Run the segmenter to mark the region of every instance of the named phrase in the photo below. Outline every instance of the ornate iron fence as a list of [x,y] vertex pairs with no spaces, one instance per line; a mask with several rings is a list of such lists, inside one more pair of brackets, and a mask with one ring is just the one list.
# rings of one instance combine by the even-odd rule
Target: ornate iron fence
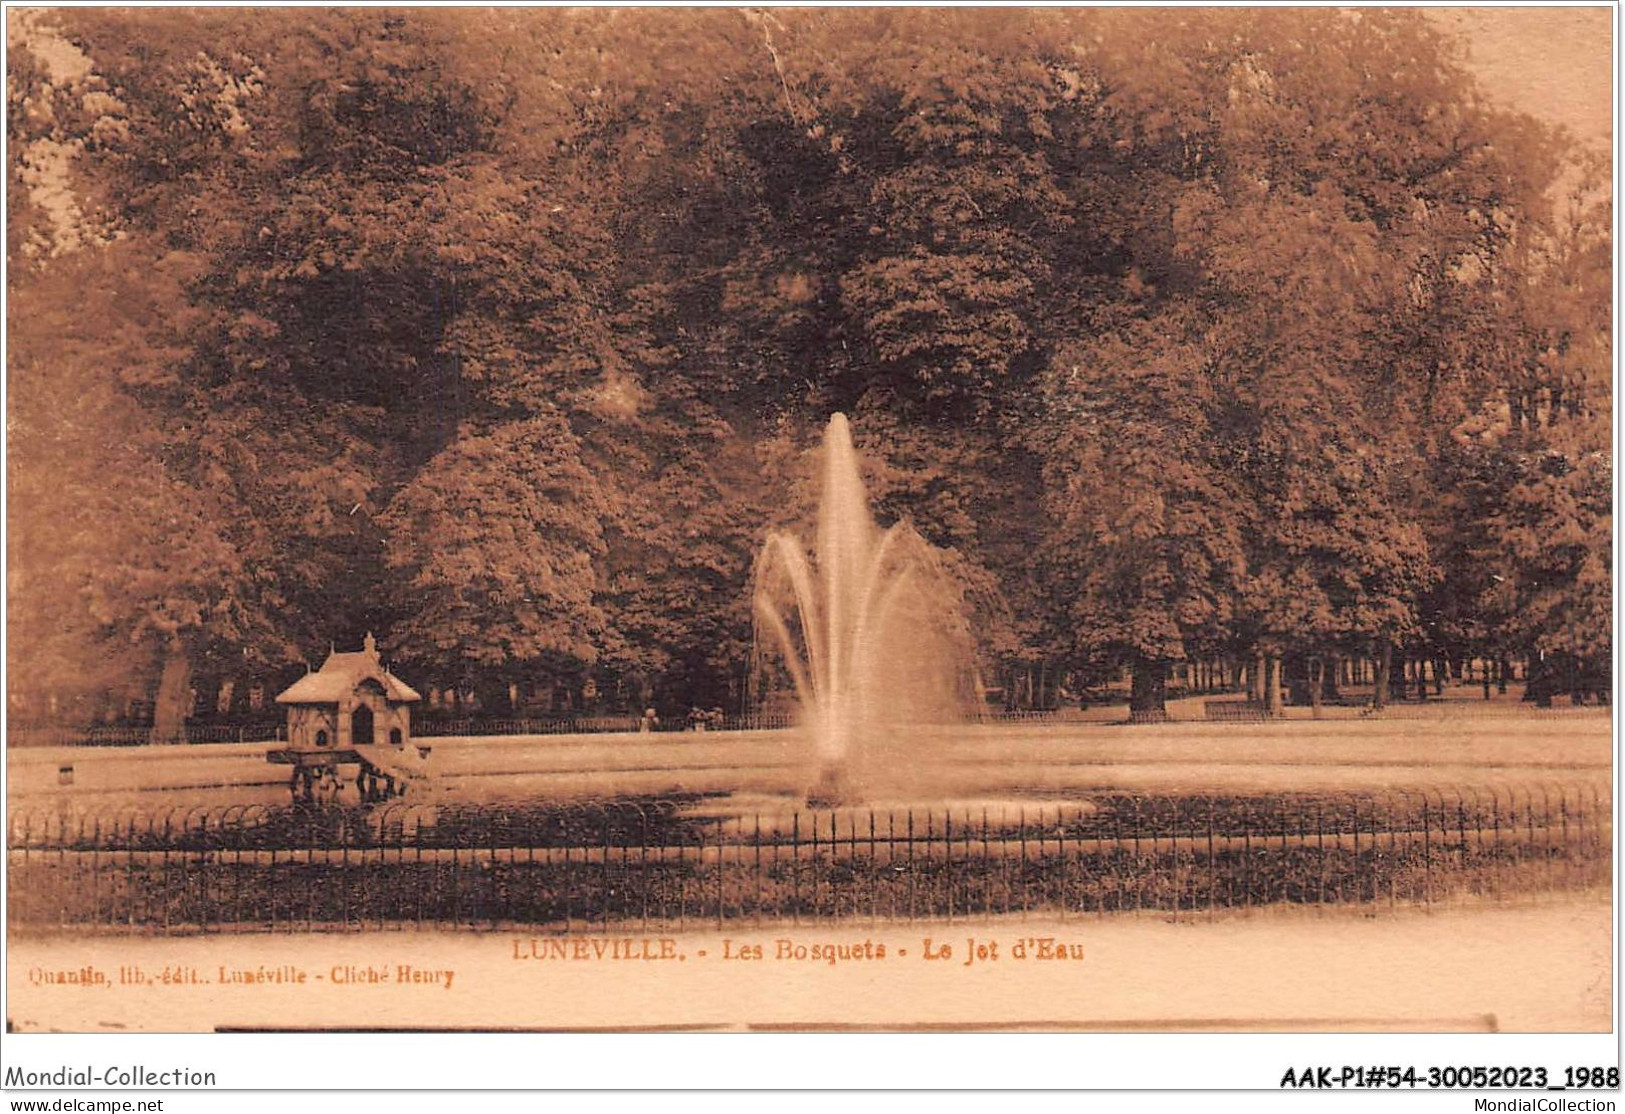
[[[154,740],[151,726],[105,726],[41,725],[9,725],[6,734],[7,745],[13,747],[57,747],[62,746],[129,747],[145,746]],[[172,742],[191,744],[220,743],[261,743],[282,736],[282,725],[192,725],[184,726]]]
[[1030,914],[1066,918],[1150,910],[1177,918],[1266,905],[1358,905],[1374,909],[1606,884],[1611,875],[1611,800],[1605,785],[1548,785],[1409,789],[1367,793],[1154,796],[1115,794],[1078,802],[882,809],[852,808],[716,814],[726,801],[640,800],[475,808],[396,803],[360,808],[239,806],[83,817],[40,811],[13,814],[9,842],[9,909],[14,927],[190,931],[298,931],[404,927],[525,928],[561,932],[760,923],[900,922]]

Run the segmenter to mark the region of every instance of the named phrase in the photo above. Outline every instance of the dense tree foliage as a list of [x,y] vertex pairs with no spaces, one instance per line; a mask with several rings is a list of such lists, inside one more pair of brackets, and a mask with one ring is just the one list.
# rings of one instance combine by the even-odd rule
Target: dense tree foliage
[[1523,657],[1594,684],[1611,655],[1610,212],[1605,190],[1562,134],[1488,107],[1422,12],[1363,10],[423,10],[107,10],[54,11],[17,39],[8,76],[13,677],[24,690],[101,688],[111,675],[148,678],[170,731],[192,676],[264,675],[376,628],[389,654],[439,685],[573,705],[586,687],[631,703],[739,705],[749,657],[748,575],[764,532],[811,516],[811,446],[831,411],[851,413],[881,518],[910,518],[965,585],[989,679],[1055,674],[1135,668],[1135,710],[1154,716],[1175,662],[1245,661],[1276,703],[1283,664],[1322,691],[1328,661]]

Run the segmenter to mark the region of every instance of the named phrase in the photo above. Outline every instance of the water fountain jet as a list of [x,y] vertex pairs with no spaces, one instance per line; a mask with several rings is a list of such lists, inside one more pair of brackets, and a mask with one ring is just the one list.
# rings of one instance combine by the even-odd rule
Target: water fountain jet
[[911,752],[912,727],[962,721],[975,698],[972,642],[961,609],[962,594],[942,565],[941,556],[906,521],[881,529],[870,513],[847,418],[837,412],[824,434],[822,487],[813,552],[791,533],[771,533],[756,563],[753,596],[759,673],[776,661],[794,690],[802,729],[811,739],[818,774],[808,796],[811,804],[846,803],[880,789],[897,789],[917,781],[923,756]]

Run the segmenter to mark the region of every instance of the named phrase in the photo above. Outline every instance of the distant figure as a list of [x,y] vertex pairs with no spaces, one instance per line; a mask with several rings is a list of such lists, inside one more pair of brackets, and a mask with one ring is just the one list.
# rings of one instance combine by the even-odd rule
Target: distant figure
[[646,733],[653,732],[659,724],[659,719],[654,708],[650,707],[645,709],[640,719],[639,726],[640,733]]
[[693,706],[687,717],[690,730],[703,733],[706,729],[708,714],[697,706]]

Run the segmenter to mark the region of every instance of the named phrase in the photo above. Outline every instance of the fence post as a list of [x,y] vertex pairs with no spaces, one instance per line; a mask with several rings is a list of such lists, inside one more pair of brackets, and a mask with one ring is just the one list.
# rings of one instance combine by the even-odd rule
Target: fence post
[[1574,873],[1574,859],[1573,850],[1569,837],[1569,820],[1568,785],[1559,786],[1560,792],[1560,806],[1562,849],[1562,855],[1565,866],[1564,874],[1566,884],[1572,885]]
[[[1470,874],[1467,868],[1469,853],[1468,841],[1466,835],[1465,801],[1461,786],[1455,786],[1457,805],[1457,829],[1460,861],[1462,869],[1462,875],[1460,880],[1461,896],[1465,900],[1470,887]],[[1443,809],[1441,789],[1441,813]]]
[[1136,795],[1133,799],[1133,827],[1132,831],[1133,847],[1133,865],[1132,872],[1134,879],[1135,913],[1139,914],[1143,909],[1145,901],[1145,875],[1141,855],[1141,812],[1142,798]]
[[649,844],[648,817],[646,809],[641,803],[636,807],[640,837],[639,843],[640,847],[639,881],[638,886],[641,915],[641,924],[643,931],[647,931],[649,922],[649,885],[648,858]]
[[[790,839],[790,886],[791,890],[790,909],[792,924],[800,925],[800,811],[798,807],[792,814],[792,824],[789,835]],[[780,848],[781,840],[776,839],[774,845],[774,866],[776,870],[779,866]]]
[[[223,863],[223,850],[212,845],[209,834],[212,809],[205,808],[202,812],[199,830],[199,846],[194,850],[197,875],[198,915],[200,933],[207,935],[212,917],[218,930],[218,919],[214,894],[219,872],[214,866],[218,863]],[[217,826],[216,834],[221,830]]]
[[[677,868],[678,890],[678,917],[679,931],[686,930],[686,914],[687,880],[686,873],[685,850],[686,844],[683,833],[679,831],[677,844],[678,860]],[[662,823],[661,830],[662,847],[664,847],[666,826]]]
[[[573,929],[574,889],[571,873],[571,841],[568,837],[568,823],[562,814],[552,818],[560,830],[562,849],[562,862],[561,873],[564,898],[564,932],[568,935]],[[548,858],[550,866],[552,855],[550,846]],[[664,846],[664,838],[662,829],[662,846]]]
[[1525,796],[1526,844],[1521,858],[1533,859],[1535,850],[1535,824],[1533,814],[1533,792],[1532,788],[1525,787]]
[[791,903],[792,923],[799,926],[800,920],[801,863],[800,858],[800,823],[801,815],[798,807],[792,815],[791,848],[791,867],[792,899]]
[[[1123,912],[1126,908],[1126,886],[1120,883],[1122,860],[1125,855],[1122,830],[1122,805],[1128,798],[1120,797],[1112,800],[1111,817],[1112,849],[1110,855],[1104,857],[1109,866],[1105,873],[1109,873],[1114,902],[1113,912]],[[1102,878],[1100,913],[1103,919],[1105,913],[1104,903],[1106,886],[1106,879]]]
[[1207,908],[1209,922],[1216,916],[1215,909],[1218,898],[1218,879],[1216,865],[1215,832],[1215,805],[1212,797],[1207,795],[1207,848],[1208,882]]
[[1171,862],[1170,885],[1172,896],[1172,919],[1177,925],[1181,909],[1182,879],[1180,866],[1181,844],[1180,822],[1184,813],[1184,798],[1176,796],[1171,799],[1172,807],[1172,816],[1170,826],[1170,842]]
[[[1400,861],[1396,853],[1398,830],[1394,815],[1394,799],[1392,791],[1385,789],[1383,793],[1384,811],[1384,824],[1389,835],[1388,848],[1388,855],[1391,865],[1389,875],[1389,884],[1390,912],[1397,908],[1397,884]],[[1374,851],[1376,840],[1374,835]]]
[[[990,849],[990,829],[987,809],[984,804],[982,811],[981,841],[982,845],[982,872],[984,879],[991,879],[993,871],[993,860]],[[999,858],[998,871],[1004,894],[1004,907],[1003,912],[1007,914],[1011,912],[1013,887],[1009,880],[1008,857],[1003,852],[1001,826],[1001,854]],[[990,923],[994,914],[994,903],[991,896],[991,882],[987,881],[989,892],[984,904],[984,919]],[[971,825],[967,813],[967,826]],[[1001,813],[1001,825],[1005,818]]]
[[1598,786],[1593,782],[1591,789],[1591,813],[1592,817],[1591,838],[1587,848],[1587,855],[1588,861],[1594,861],[1600,857],[1598,853],[1600,848],[1604,846],[1601,820],[1599,819],[1603,814]]
[[1025,806],[1021,805],[1018,810],[1019,849],[1020,853],[1018,877],[1021,894],[1021,909],[1022,919],[1026,920],[1030,911],[1027,878],[1028,871],[1027,844],[1027,831],[1025,817]]
[[809,825],[811,833],[811,843],[810,847],[812,884],[811,901],[811,922],[815,925],[819,923],[822,915],[821,898],[821,889],[822,873],[819,852],[819,843],[820,837],[818,812],[814,810],[809,812]]
[[1541,787],[1543,806],[1542,827],[1545,834],[1545,844],[1540,875],[1547,880],[1547,889],[1551,888],[1550,883],[1550,869],[1553,847],[1553,830],[1551,820],[1551,811],[1548,786],[1542,782]]
[[[1425,877],[1425,905],[1432,906],[1434,899],[1433,894],[1431,822],[1431,810],[1426,788],[1422,791],[1423,809],[1424,853]],[[1443,807],[1441,799],[1441,836],[1443,825]]]
[[318,829],[315,803],[307,801],[303,804],[306,835],[305,844],[305,871],[303,877],[305,920],[306,932],[314,930],[316,891],[316,848],[319,833]]
[[101,922],[100,917],[101,910],[99,877],[100,869],[101,817],[96,816],[92,836],[91,863],[91,900],[90,923],[99,926]]
[[[280,892],[287,888],[278,870],[278,845],[281,841],[273,838],[270,842],[270,854],[267,866],[267,886],[269,893],[269,899],[271,930],[274,935],[277,925],[277,899]],[[292,901],[290,896],[288,910],[289,931],[292,932]]]
[[348,854],[351,834],[348,816],[341,813],[339,819],[339,839],[341,855],[340,870],[340,916],[341,932],[350,931],[350,907],[351,894],[349,862]]
[[914,820],[912,806],[908,809],[907,816],[908,900],[908,920],[912,925],[916,918],[916,887],[915,864]]
[[[881,879],[885,876],[880,867],[877,842],[874,810],[871,806],[867,811],[868,821],[868,840],[867,849],[868,871],[870,878],[870,922],[872,926],[878,924],[878,899]],[[890,859],[889,854],[885,870],[890,870]]]
[[[246,838],[246,816],[250,806],[240,805],[228,808],[222,817],[222,834],[229,829],[234,833],[231,841],[232,861],[227,889],[229,893],[231,923],[241,925],[248,921],[241,909],[243,844]],[[227,846],[222,842],[221,859],[223,867]],[[229,820],[234,810],[239,814],[235,823]]]
[[[415,928],[421,931],[424,925],[424,895],[427,888],[425,884],[425,874],[423,866],[424,834],[423,812],[415,807],[412,814],[414,819],[412,839],[413,853],[413,867],[410,873],[411,886],[415,899]],[[437,866],[433,866],[433,871],[437,872]]]
[[887,809],[888,851],[886,863],[887,920],[894,923],[897,919],[897,895],[893,885],[896,879],[896,864],[897,860],[895,844],[896,836],[895,813],[894,809]]
[[1464,882],[1469,892],[1482,894],[1487,891],[1487,886],[1478,875],[1484,861],[1484,831],[1486,824],[1480,795],[1477,786],[1468,785],[1457,790],[1461,809],[1465,811],[1465,794],[1471,794],[1473,803],[1474,840],[1470,855],[1468,841],[1463,831],[1463,851]]
[[[1357,794],[1352,799],[1351,821],[1353,841],[1351,865],[1347,873],[1352,875],[1355,887],[1355,905],[1364,904],[1364,879],[1365,875],[1360,859],[1360,849],[1359,804],[1364,794]],[[1338,882],[1338,903],[1342,904],[1347,902],[1346,886],[1343,880],[1344,875],[1340,875]],[[1339,851],[1342,844],[1339,837]]]
[[125,844],[126,866],[126,893],[128,909],[128,929],[133,932],[138,922],[137,911],[137,899],[138,887],[136,881],[135,856],[137,842],[135,829],[137,815],[143,815],[132,811],[130,818]]
[[1074,896],[1069,886],[1071,861],[1067,858],[1066,847],[1066,820],[1064,804],[1056,804],[1057,862],[1060,875],[1058,890],[1062,921],[1066,919],[1070,912]]
[[[619,836],[620,854],[620,867],[617,885],[620,893],[620,919],[623,923],[631,918],[629,903],[629,888],[631,876],[630,859],[630,849],[628,833],[617,825],[615,832]],[[633,813],[641,813],[641,808],[635,803],[628,802],[622,805],[617,813],[617,818],[630,822]]]
[[[488,851],[489,896],[488,917],[492,931],[514,922],[513,897],[514,816],[506,807],[498,806],[496,820],[491,826],[491,839]],[[501,850],[504,844],[509,848],[509,863],[506,869],[501,862]]]
[[754,924],[759,927],[762,922],[763,893],[762,886],[762,837],[760,811],[754,812],[753,858],[752,881]]
[[1585,876],[1585,865],[1589,859],[1590,847],[1586,829],[1587,811],[1584,806],[1583,787],[1576,786],[1575,813],[1577,832],[1573,855],[1574,868],[1571,872],[1571,886],[1577,879],[1583,880]]
[[[834,880],[839,877],[838,866],[838,858],[840,842],[838,823],[839,812],[832,808],[830,815],[831,828],[828,843],[830,859],[830,874],[831,882],[829,887],[831,900],[830,920],[838,920],[841,916],[841,910],[839,889]],[[851,911],[856,912],[856,904],[854,900]]]
[[[66,865],[66,846],[67,842],[66,815],[59,810],[56,816],[57,826],[56,850],[57,856],[57,868],[55,872],[55,884],[52,888],[56,896],[56,911],[57,927],[61,928],[66,927],[68,912],[68,894],[65,880],[68,876]],[[45,829],[45,834],[48,840],[50,829],[48,822]]]
[[170,903],[170,868],[169,859],[171,840],[171,822],[172,812],[165,812],[161,855],[162,869],[161,895],[163,911],[163,928],[167,934],[171,924]]
[[1245,801],[1241,800],[1237,803],[1240,811],[1243,841],[1242,880],[1245,909],[1250,913],[1253,904],[1252,881],[1252,816],[1251,811]]

